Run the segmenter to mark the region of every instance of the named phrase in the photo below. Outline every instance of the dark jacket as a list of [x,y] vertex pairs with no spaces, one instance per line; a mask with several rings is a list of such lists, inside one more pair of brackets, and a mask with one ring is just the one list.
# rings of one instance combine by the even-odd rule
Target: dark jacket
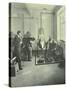
[[14,39],[14,56],[15,56],[19,58],[20,58],[21,54],[21,47],[20,43],[21,39],[16,35]]

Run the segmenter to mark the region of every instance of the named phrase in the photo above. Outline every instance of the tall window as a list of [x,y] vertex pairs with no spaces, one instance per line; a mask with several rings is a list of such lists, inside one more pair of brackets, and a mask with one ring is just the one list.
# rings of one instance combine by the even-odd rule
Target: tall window
[[62,8],[58,11],[57,18],[57,40],[64,40],[65,42],[65,18],[64,7]]

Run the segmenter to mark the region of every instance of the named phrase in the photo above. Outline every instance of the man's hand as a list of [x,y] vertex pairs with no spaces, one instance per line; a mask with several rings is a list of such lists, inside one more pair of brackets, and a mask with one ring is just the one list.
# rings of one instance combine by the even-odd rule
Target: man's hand
[[22,42],[19,43],[22,44]]

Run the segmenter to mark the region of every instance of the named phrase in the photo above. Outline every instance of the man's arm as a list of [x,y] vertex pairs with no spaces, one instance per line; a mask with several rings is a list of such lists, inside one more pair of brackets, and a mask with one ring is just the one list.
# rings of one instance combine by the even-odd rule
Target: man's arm
[[14,42],[14,46],[18,46],[18,45],[20,42],[19,38],[16,36],[15,35]]

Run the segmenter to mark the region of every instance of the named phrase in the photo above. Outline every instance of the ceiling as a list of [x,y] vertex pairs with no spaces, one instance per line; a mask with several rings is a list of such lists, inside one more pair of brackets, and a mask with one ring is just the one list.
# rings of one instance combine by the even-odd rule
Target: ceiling
[[33,4],[27,3],[29,4],[25,3],[12,3],[11,6],[12,4],[12,9],[11,7],[12,11],[11,9],[13,15],[15,16],[20,13],[20,14],[25,13],[29,15],[30,15],[32,11],[34,13],[38,12],[39,13],[43,11],[48,11],[53,12],[56,8],[57,7],[61,7],[59,6],[54,5],[40,4]]

